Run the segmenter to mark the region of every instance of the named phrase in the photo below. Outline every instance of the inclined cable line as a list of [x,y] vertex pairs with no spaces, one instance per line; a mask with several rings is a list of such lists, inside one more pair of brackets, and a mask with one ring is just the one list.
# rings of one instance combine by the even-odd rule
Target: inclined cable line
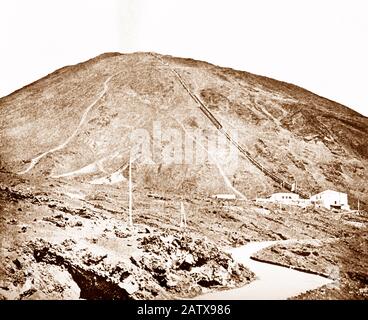
[[160,57],[154,53],[150,53],[154,58],[158,60],[164,65],[168,67],[171,72],[175,75],[178,80],[190,96],[199,106],[199,108],[212,123],[239,151],[244,156],[255,166],[260,170],[267,176],[276,182],[281,185],[281,187],[300,195],[301,197],[308,198],[302,191],[298,190],[293,190],[293,185],[287,182],[266,168],[260,163],[252,157],[250,153],[241,146],[238,142],[234,140],[228,132],[224,129],[222,125],[203,102],[198,98],[196,94],[191,91],[188,86],[177,71],[174,69],[165,61]]

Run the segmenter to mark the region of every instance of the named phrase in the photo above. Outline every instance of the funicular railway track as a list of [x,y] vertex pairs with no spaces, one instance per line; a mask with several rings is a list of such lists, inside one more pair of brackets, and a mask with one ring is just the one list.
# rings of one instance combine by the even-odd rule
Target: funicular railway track
[[288,182],[284,179],[265,167],[259,162],[243,147],[226,131],[220,122],[199,98],[196,94],[191,91],[189,87],[179,73],[174,69],[165,61],[159,56],[154,53],[150,54],[162,64],[169,68],[172,73],[173,73],[184,88],[191,97],[199,106],[199,108],[202,112],[211,122],[238,150],[241,154],[263,173],[277,183],[284,189],[288,191],[293,192],[297,194],[303,198],[308,198],[308,195],[301,190],[296,189],[293,184]]

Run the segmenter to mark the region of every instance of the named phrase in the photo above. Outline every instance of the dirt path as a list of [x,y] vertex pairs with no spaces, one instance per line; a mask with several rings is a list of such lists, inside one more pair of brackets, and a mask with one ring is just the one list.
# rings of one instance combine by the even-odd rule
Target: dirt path
[[221,291],[205,294],[195,298],[199,300],[209,299],[210,300],[225,300],[229,299],[240,300],[246,300],[250,299],[261,300],[281,300],[289,298],[330,283],[332,280],[319,276],[294,270],[292,269],[255,261],[250,258],[256,252],[275,244],[290,242],[291,241],[277,241],[253,242],[241,247],[229,250],[235,260],[242,263],[257,275],[257,279],[244,287],[225,291]]
[[90,110],[95,106],[100,99],[107,93],[108,89],[108,84],[112,78],[116,76],[118,74],[114,74],[116,75],[109,76],[105,81],[103,84],[103,89],[93,102],[86,108],[83,114],[77,127],[71,135],[61,144],[51,149],[32,159],[30,164],[27,169],[18,173],[19,174],[25,174],[29,172],[42,158],[49,154],[62,149],[75,137],[80,127],[82,126],[86,119]]

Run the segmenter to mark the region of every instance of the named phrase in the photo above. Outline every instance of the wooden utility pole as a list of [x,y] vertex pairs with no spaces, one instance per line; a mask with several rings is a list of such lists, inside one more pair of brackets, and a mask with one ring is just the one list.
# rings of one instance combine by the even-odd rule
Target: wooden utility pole
[[132,182],[131,175],[132,177],[131,164],[132,164],[131,159],[131,155],[129,158],[129,226],[132,227],[133,227],[132,210]]
[[187,227],[186,216],[184,205],[182,201],[181,202],[180,219],[180,228],[185,228]]

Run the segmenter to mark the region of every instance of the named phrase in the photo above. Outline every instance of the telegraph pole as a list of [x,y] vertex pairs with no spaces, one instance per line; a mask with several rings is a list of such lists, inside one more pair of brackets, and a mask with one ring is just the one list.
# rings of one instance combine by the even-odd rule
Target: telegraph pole
[[132,175],[131,166],[132,162],[131,161],[131,156],[130,154],[129,161],[129,226],[132,227],[133,227],[132,210],[132,181],[131,177]]
[[180,215],[181,215],[180,222],[180,228],[185,228],[187,227],[186,216],[184,205],[182,201],[181,202],[181,206]]

